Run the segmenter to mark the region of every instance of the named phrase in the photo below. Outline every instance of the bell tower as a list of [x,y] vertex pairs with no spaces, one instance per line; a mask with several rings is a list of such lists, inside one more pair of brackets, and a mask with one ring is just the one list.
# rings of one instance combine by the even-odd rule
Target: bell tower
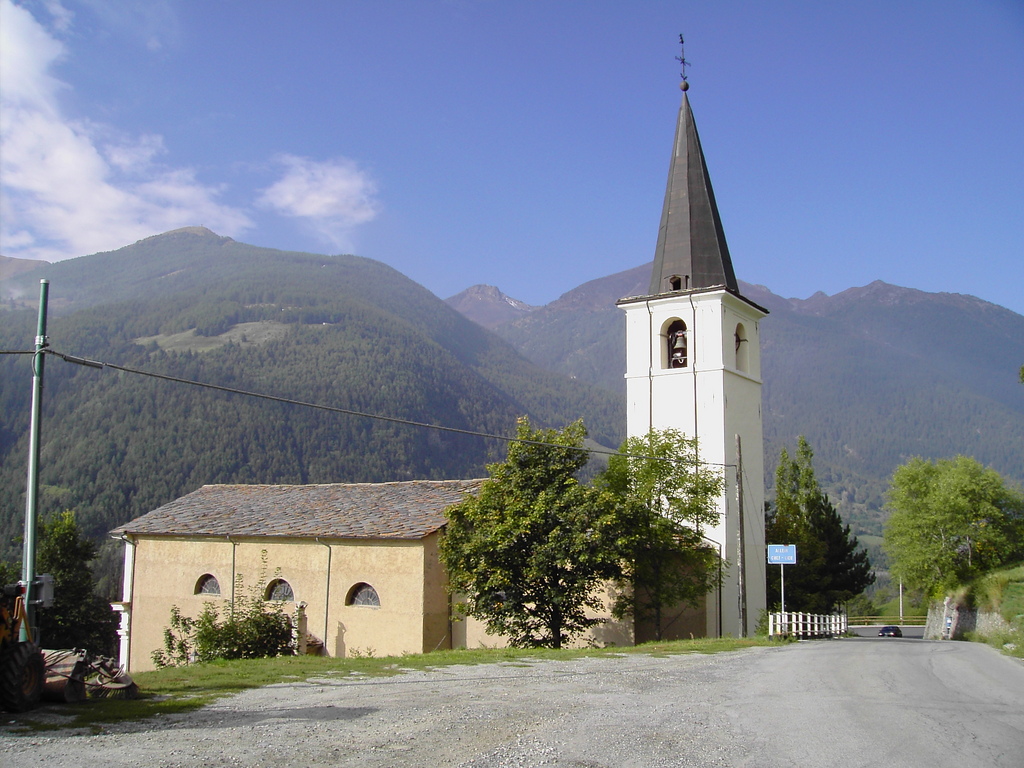
[[707,596],[704,612],[694,623],[708,636],[751,634],[765,605],[764,479],[759,322],[768,312],[740,294],[688,97],[685,76],[650,285],[647,295],[624,298],[617,303],[626,314],[627,431],[630,436],[643,435],[651,429],[674,428],[698,438],[701,460],[723,472],[725,491],[719,501],[719,525],[703,532],[709,544],[718,548],[724,563],[722,589]]

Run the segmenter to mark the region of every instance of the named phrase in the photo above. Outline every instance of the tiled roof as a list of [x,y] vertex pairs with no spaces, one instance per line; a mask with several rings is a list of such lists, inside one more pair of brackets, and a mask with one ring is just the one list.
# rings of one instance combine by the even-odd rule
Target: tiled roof
[[[655,295],[681,289],[692,290],[718,286],[725,287],[737,294],[739,290],[692,111],[684,90],[678,117],[675,140],[661,220],[649,293]],[[682,284],[673,287],[670,280],[673,276],[680,278]]]
[[126,533],[176,536],[307,537],[375,539],[420,539],[440,529],[445,523],[444,509],[465,499],[466,495],[478,492],[483,481],[478,479],[379,483],[300,485],[208,485],[129,522],[111,532],[114,536]]

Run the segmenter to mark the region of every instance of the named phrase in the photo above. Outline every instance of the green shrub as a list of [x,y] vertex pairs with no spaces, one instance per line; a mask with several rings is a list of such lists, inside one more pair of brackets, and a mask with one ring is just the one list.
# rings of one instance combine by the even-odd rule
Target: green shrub
[[[237,599],[233,611],[230,606],[220,610],[211,602],[206,602],[198,617],[192,618],[183,615],[177,605],[172,607],[169,626],[164,629],[164,648],[153,652],[150,657],[158,667],[178,666],[221,659],[242,659],[265,658],[295,654],[295,643],[292,622],[280,603],[265,601],[257,586],[248,595]],[[237,592],[241,592],[241,578]]]

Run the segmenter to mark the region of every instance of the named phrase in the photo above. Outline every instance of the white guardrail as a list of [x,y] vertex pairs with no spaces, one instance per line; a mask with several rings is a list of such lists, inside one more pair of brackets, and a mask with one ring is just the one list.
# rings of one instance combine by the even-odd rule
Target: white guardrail
[[847,632],[848,628],[847,616],[843,614],[820,615],[799,612],[793,613],[789,612],[785,613],[768,613],[769,637],[782,636],[788,636],[800,638],[816,638],[841,636]]

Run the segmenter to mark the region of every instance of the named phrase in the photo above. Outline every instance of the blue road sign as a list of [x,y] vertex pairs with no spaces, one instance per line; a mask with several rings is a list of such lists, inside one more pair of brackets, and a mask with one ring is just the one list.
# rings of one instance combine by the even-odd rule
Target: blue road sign
[[769,564],[796,564],[796,545],[767,545],[767,559]]

